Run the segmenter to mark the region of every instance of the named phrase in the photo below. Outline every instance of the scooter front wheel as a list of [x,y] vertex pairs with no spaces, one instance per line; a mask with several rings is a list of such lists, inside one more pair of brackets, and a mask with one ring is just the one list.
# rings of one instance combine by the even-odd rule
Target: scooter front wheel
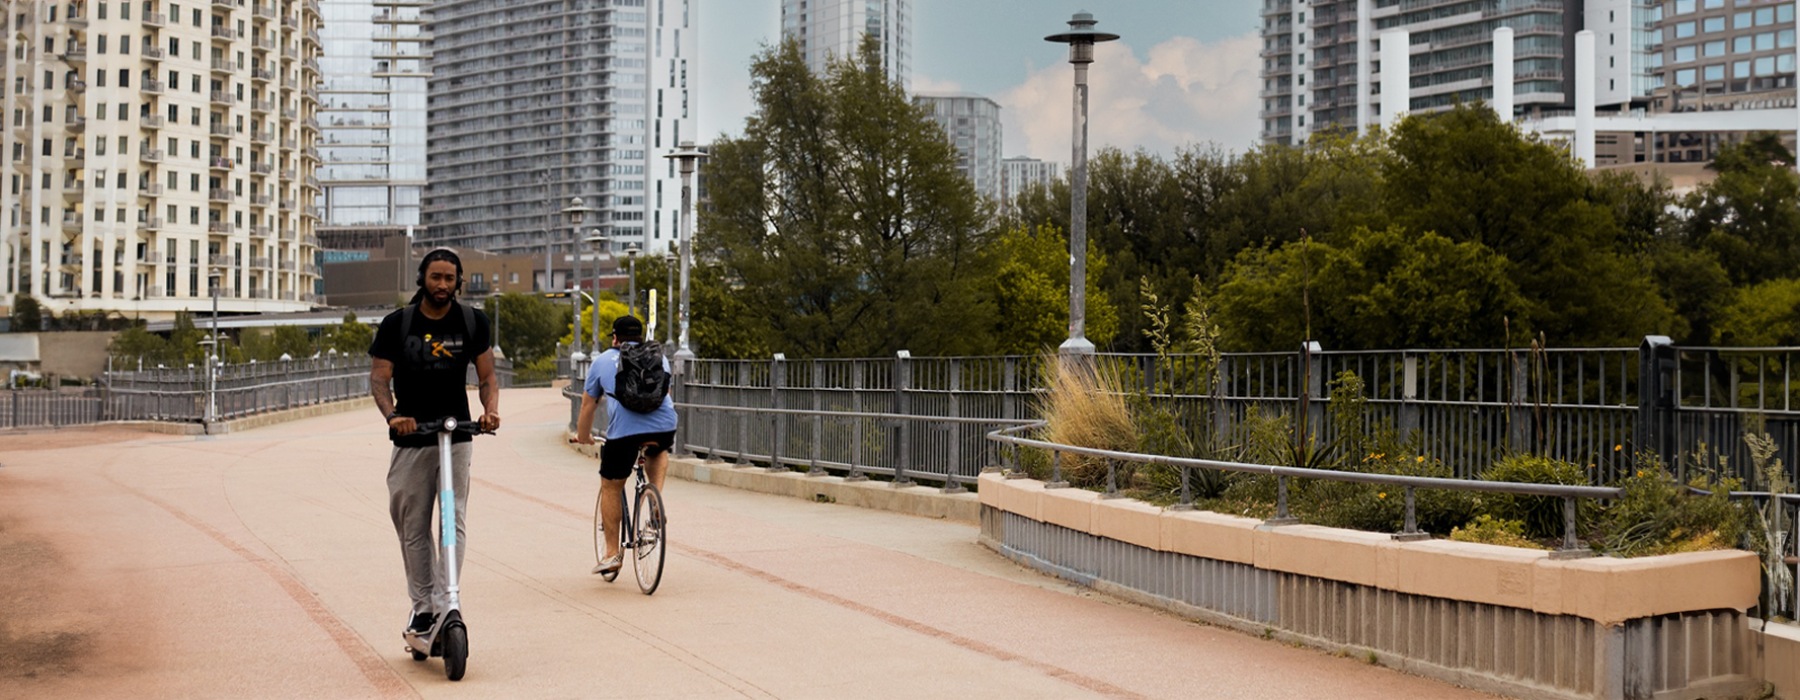
[[465,676],[468,645],[466,628],[459,622],[444,625],[440,632],[446,677],[452,681],[459,681]]

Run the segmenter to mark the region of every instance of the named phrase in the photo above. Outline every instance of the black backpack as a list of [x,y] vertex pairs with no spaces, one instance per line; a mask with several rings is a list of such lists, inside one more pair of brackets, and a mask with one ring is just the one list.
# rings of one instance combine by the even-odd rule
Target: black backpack
[[652,413],[660,409],[669,391],[671,376],[664,368],[661,345],[654,340],[620,346],[618,368],[615,378],[615,391],[610,395],[626,409],[639,413]]

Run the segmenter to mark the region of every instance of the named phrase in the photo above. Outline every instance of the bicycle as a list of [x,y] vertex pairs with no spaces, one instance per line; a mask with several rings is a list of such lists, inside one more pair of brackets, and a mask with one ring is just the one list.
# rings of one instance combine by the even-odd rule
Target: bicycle
[[[633,468],[635,484],[632,490],[634,498],[627,500],[621,490],[621,526],[618,536],[622,554],[631,551],[634,573],[644,595],[652,595],[659,585],[666,556],[666,521],[663,501],[659,491],[648,479],[645,470],[651,448],[662,448],[658,442],[646,442],[639,448]],[[601,510],[605,493],[603,484],[597,494],[594,512],[594,549],[597,565],[605,560],[607,537]],[[613,582],[618,575],[619,569],[601,573],[604,581]]]

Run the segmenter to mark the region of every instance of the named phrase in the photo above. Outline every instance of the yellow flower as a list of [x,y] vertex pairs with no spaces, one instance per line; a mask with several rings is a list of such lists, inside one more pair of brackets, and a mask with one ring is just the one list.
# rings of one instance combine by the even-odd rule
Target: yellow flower
[[1425,459],[1424,455],[1419,455],[1416,460],[1418,463],[1422,463]]
[[1615,444],[1614,451],[1618,452],[1622,451],[1622,444]]
[[1638,478],[1643,478],[1645,475],[1645,471],[1641,470],[1639,470],[1635,473]]
[[1388,496],[1385,492],[1378,492],[1378,498],[1383,499],[1384,499]]

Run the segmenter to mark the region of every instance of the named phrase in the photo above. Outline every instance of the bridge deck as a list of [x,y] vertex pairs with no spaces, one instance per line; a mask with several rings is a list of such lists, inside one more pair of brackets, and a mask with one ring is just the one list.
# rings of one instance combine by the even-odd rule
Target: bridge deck
[[445,682],[438,661],[411,662],[398,638],[407,609],[397,545],[384,506],[388,447],[372,410],[321,417],[209,439],[146,434],[106,427],[0,436],[0,684],[0,696],[13,697],[677,697],[971,697],[1446,698],[1486,696],[1370,665],[1198,625],[1071,588],[1014,566],[977,545],[973,526],[670,481],[672,551],[662,587],[653,598],[638,593],[628,571],[613,585],[588,575],[595,466],[558,443],[568,404],[551,389],[505,391],[503,434],[477,442],[463,598],[473,645],[468,676],[459,684]]

